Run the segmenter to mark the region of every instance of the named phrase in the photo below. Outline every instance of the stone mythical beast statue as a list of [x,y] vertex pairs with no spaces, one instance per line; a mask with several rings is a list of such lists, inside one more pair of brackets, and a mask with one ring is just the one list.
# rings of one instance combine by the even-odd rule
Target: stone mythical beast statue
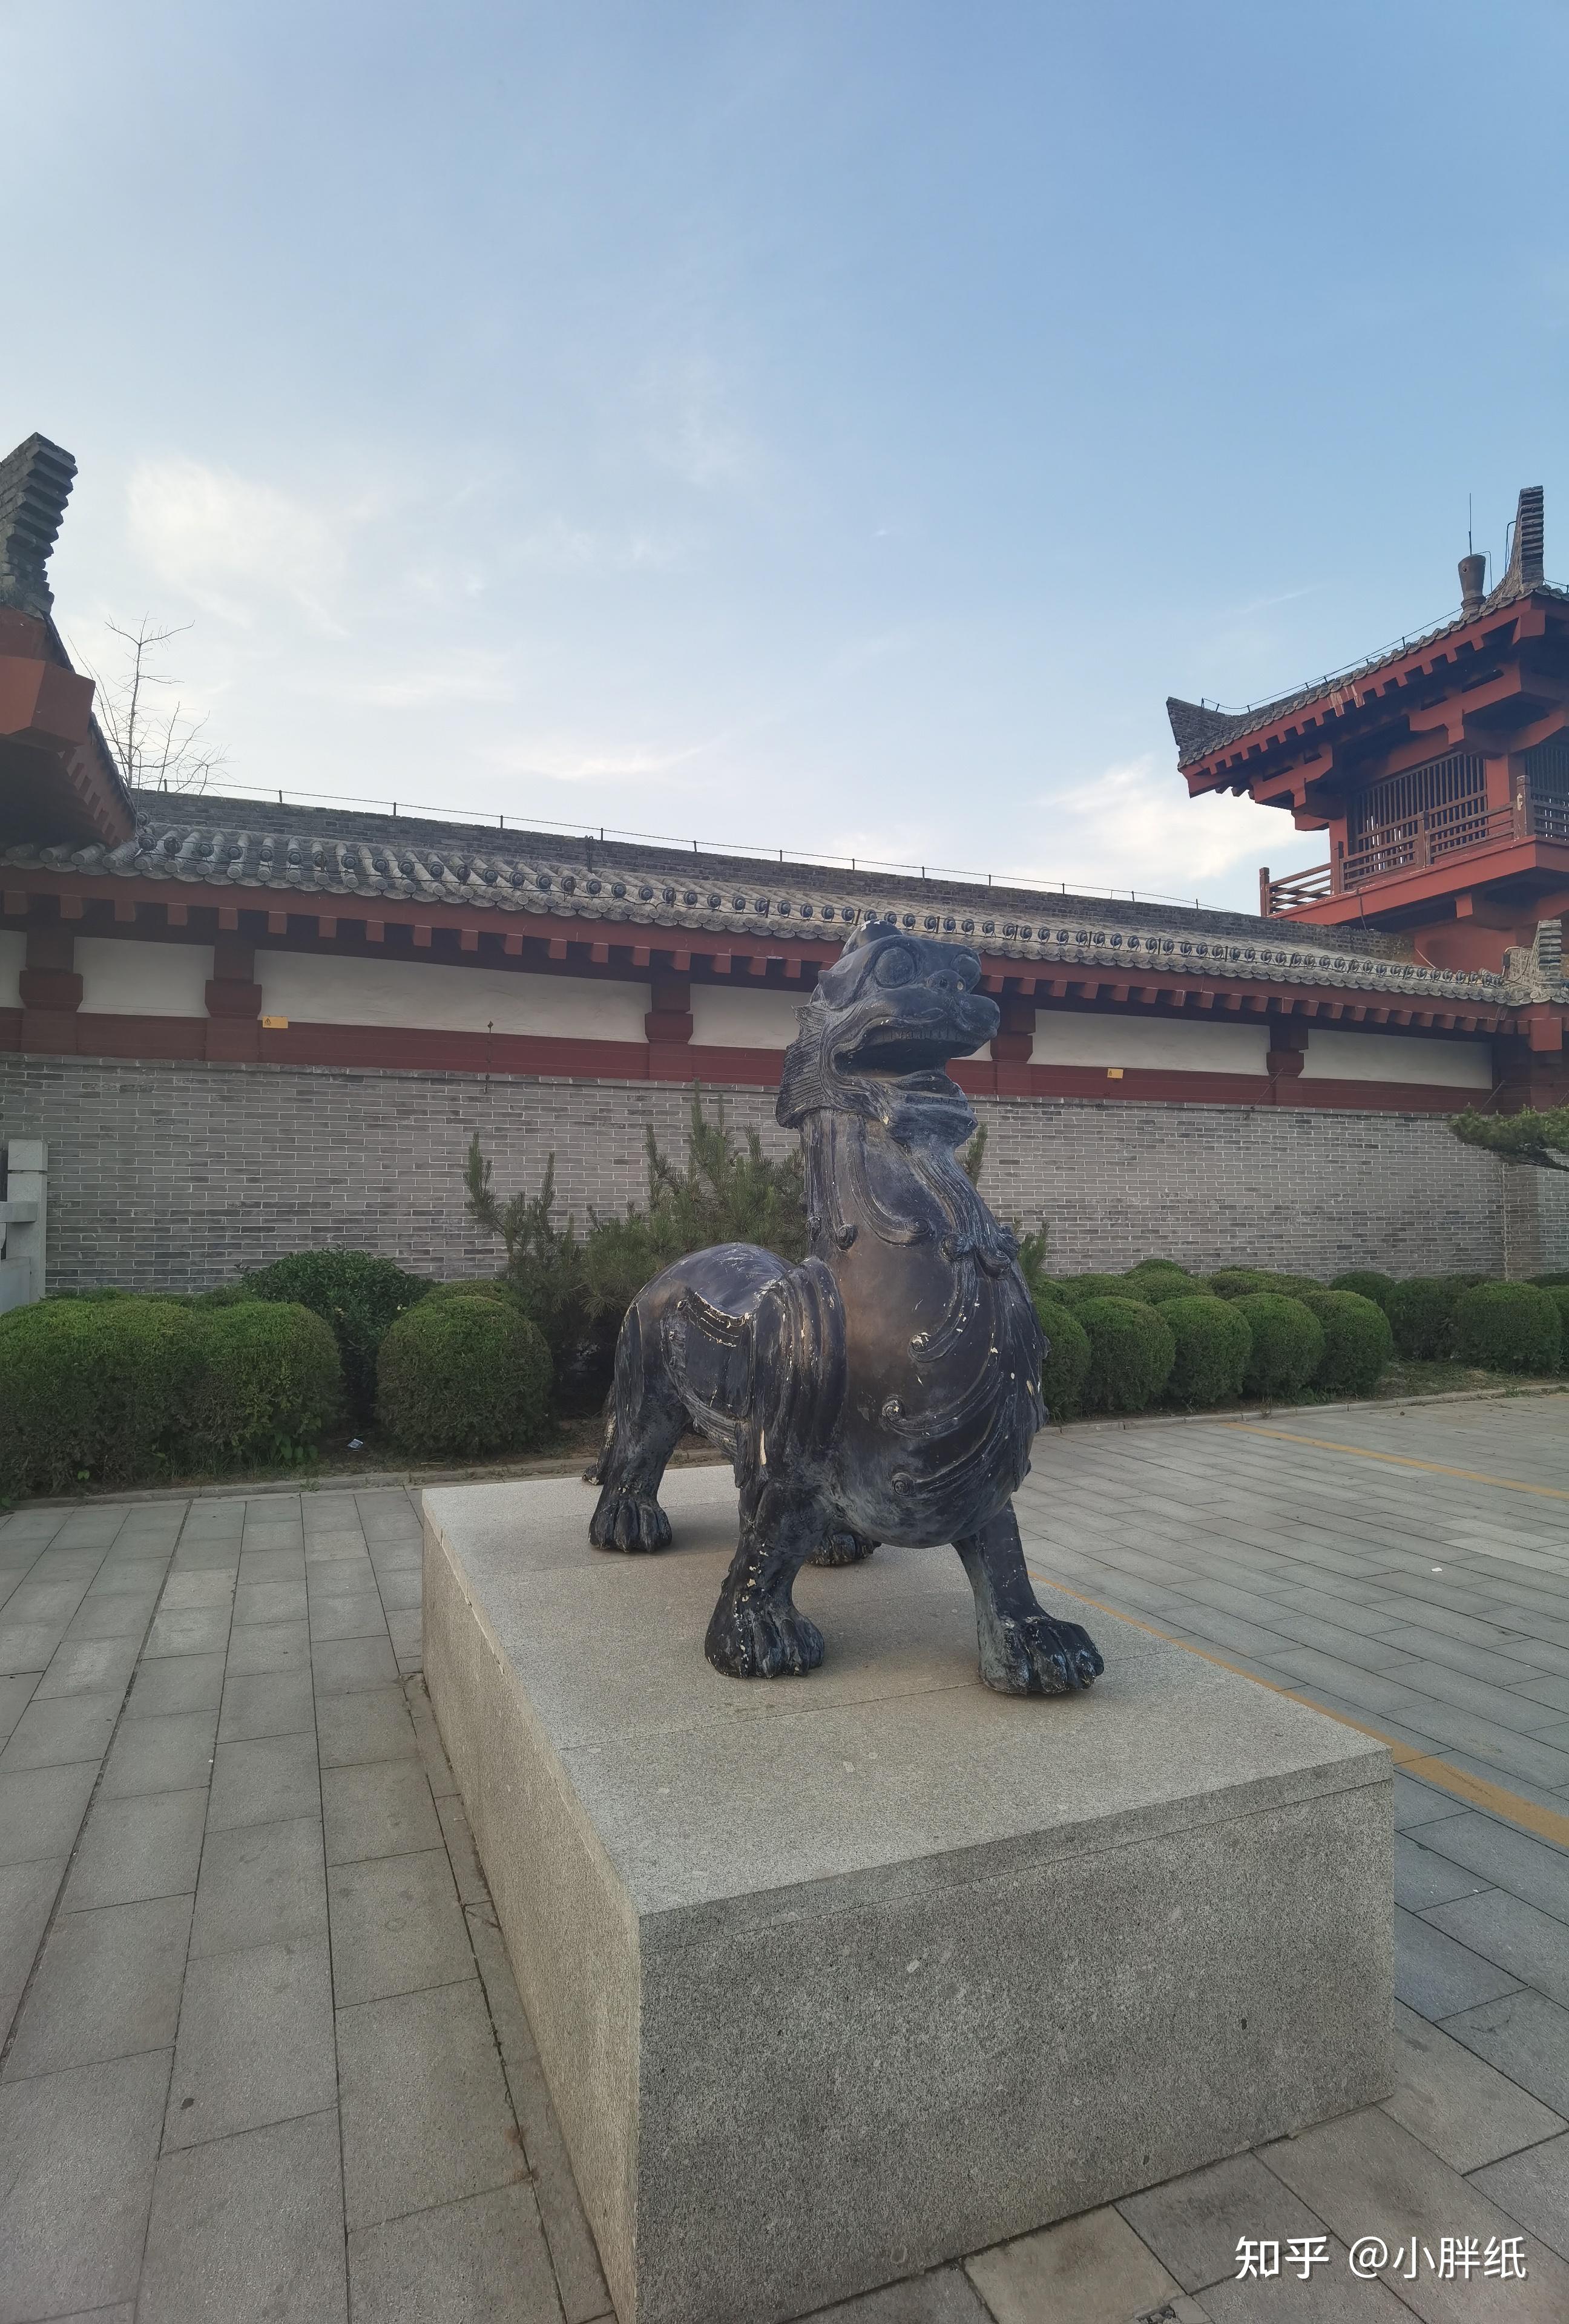
[[967,1101],[943,1068],[992,1038],[1000,1019],[994,1002],[976,991],[981,964],[964,947],[908,936],[888,922],[864,924],[817,986],[785,1061],[777,1119],[801,1130],[811,1254],[797,1266],[749,1244],[720,1245],[677,1261],[641,1290],[622,1326],[590,1538],[602,1550],[657,1551],[671,1539],[657,1489],[688,1420],[731,1456],[741,1491],[741,1538],[706,1635],[706,1654],[716,1669],[743,1678],[807,1673],[823,1660],[823,1636],[792,1602],[793,1579],[803,1563],[852,1563],[885,1542],[920,1547],[952,1541],[974,1586],[983,1681],[1010,1694],[1054,1694],[1088,1686],[1104,1665],[1084,1628],[1049,1617],[1032,1594],[1011,1504],[1044,1413],[1038,1385],[1046,1344],[1018,1263],[1015,1237],[992,1216],[955,1156],[976,1125]]

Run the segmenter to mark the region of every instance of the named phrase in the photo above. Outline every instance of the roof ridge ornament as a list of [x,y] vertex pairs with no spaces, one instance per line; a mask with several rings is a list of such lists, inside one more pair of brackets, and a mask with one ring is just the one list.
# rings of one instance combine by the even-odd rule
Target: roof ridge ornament
[[1545,490],[1541,485],[1521,488],[1518,500],[1510,558],[1502,579],[1486,600],[1482,611],[1490,611],[1545,584]]
[[47,563],[59,532],[76,474],[76,463],[69,452],[35,432],[0,461],[0,605],[46,622],[51,612],[54,598],[47,579]]

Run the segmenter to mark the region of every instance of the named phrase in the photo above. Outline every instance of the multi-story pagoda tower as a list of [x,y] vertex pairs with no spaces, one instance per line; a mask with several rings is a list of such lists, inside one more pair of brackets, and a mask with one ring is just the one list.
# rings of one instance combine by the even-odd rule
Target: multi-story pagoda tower
[[1471,553],[1460,562],[1461,609],[1440,627],[1278,698],[1234,712],[1172,697],[1167,706],[1189,793],[1230,790],[1290,812],[1297,828],[1328,834],[1328,861],[1282,879],[1260,871],[1260,910],[1266,917],[1400,932],[1421,961],[1437,968],[1502,970],[1510,947],[1531,946],[1555,978],[1569,893],[1569,592],[1545,580],[1543,489],[1521,490],[1508,569],[1491,594],[1483,593],[1484,558]]

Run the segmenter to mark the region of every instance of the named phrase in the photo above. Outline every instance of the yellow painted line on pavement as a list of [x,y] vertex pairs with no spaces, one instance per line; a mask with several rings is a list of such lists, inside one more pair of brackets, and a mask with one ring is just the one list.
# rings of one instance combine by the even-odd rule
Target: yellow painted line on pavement
[[1317,1438],[1255,1423],[1236,1421],[1219,1424],[1248,1432],[1395,1465],[1400,1465],[1538,1497],[1569,1499],[1569,1490],[1537,1485],[1418,1459]]
[[1089,1597],[1026,1561],[1031,1575],[1064,1595],[1303,1705],[1385,1744],[1399,1770],[1459,1797],[1469,1805],[1500,1817],[1562,1849],[1569,1849],[1569,1814],[1545,1808],[1503,1787],[1454,1766],[1436,1754],[1424,1753],[1389,1736],[1371,1723],[1327,1707],[1289,1687],[1268,1680],[1188,1641],[1171,1638],[1167,1633],[1121,1609]]

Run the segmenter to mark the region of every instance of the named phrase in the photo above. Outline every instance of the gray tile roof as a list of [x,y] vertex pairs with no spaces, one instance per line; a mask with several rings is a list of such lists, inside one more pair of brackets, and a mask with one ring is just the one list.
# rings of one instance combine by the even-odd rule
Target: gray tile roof
[[918,932],[968,938],[988,954],[1041,970],[1094,967],[1133,980],[1221,975],[1280,984],[1306,984],[1441,1003],[1495,1005],[1508,998],[1504,979],[1495,974],[1429,969],[1409,958],[1399,939],[1372,932],[1311,929],[1237,914],[835,868],[373,815],[137,792],[137,836],[121,846],[14,846],[0,852],[0,866],[264,890],[300,906],[385,902],[472,907],[505,916],[538,914],[658,930],[689,940],[719,936],[741,948],[761,936],[843,938],[863,918],[891,918]]

